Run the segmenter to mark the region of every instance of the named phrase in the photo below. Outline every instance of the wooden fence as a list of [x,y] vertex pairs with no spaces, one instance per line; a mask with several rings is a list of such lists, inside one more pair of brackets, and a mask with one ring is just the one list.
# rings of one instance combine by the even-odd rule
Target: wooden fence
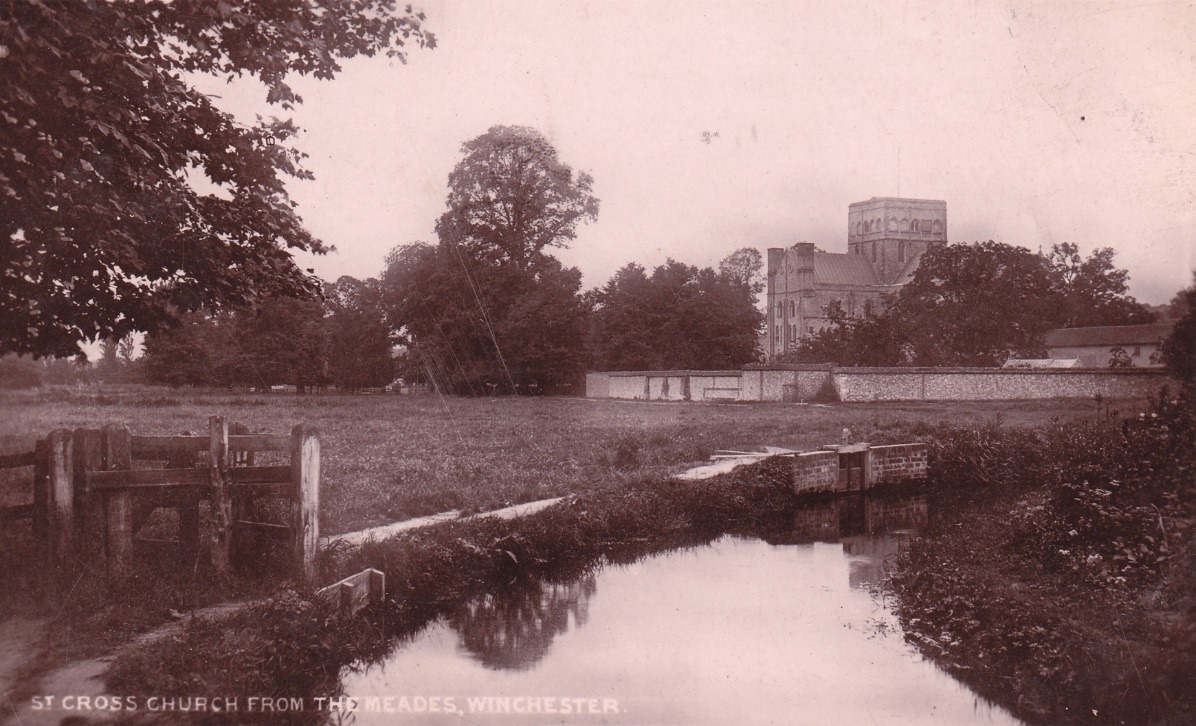
[[[318,431],[309,425],[296,425],[290,435],[249,434],[243,427],[212,416],[207,436],[135,436],[124,426],[53,431],[31,452],[0,458],[0,467],[34,466],[34,503],[0,511],[0,518],[33,517],[33,532],[46,561],[58,569],[96,545],[93,534],[100,529],[109,576],[124,577],[134,567],[134,536],[157,507],[175,508],[178,514],[178,544],[183,562],[194,562],[200,555],[200,503],[209,501],[210,523],[206,552],[217,575],[227,574],[236,558],[246,556],[249,533],[256,532],[285,541],[294,575],[310,580],[314,577],[318,532],[320,453]],[[269,495],[289,499],[287,523],[256,521],[258,500]],[[261,466],[254,464],[257,452],[289,452],[288,465]],[[134,462],[165,463],[163,468],[134,467]]]

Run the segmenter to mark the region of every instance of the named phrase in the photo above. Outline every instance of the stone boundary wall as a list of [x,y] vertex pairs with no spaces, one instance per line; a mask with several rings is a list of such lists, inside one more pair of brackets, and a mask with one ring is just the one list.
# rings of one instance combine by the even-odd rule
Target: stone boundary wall
[[988,400],[1033,400],[1059,398],[1139,398],[1155,394],[1163,385],[1177,386],[1164,369],[1106,369],[884,368],[835,367],[822,365],[749,365],[742,371],[645,371],[590,373],[586,379],[586,397],[637,400],[694,401],[748,401],[809,402],[829,388],[842,402]]
[[979,400],[1027,400],[1061,398],[1090,398],[1100,395],[1106,398],[1139,398],[1154,394],[1164,385],[1176,386],[1166,372],[1157,370],[1070,369],[887,368],[837,368],[832,373],[840,401],[848,402],[916,400],[920,401]]

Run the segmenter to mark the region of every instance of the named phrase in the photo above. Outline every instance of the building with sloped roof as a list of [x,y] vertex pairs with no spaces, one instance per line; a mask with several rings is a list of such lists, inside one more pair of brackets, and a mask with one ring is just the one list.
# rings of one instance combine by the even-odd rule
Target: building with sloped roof
[[849,205],[847,253],[826,252],[805,241],[786,248],[768,249],[767,274],[768,329],[765,352],[769,360],[797,346],[802,339],[829,325],[828,308],[837,304],[848,316],[863,316],[880,312],[888,299],[912,278],[922,255],[931,244],[947,242],[946,201],[883,197]]
[[1083,367],[1102,368],[1110,366],[1115,355],[1114,350],[1120,348],[1126,353],[1122,363],[1135,367],[1162,367],[1163,363],[1158,352],[1163,340],[1170,334],[1174,326],[1174,320],[1148,324],[1115,326],[1100,326],[1056,329],[1045,333],[1044,340],[1051,357],[1079,359]]

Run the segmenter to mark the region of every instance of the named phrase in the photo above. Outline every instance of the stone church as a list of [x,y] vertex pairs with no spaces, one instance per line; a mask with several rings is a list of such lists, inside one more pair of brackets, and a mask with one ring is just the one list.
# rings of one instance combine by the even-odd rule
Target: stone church
[[882,197],[875,197],[866,201],[849,204],[848,216],[847,253],[824,252],[812,243],[800,242],[789,248],[768,248],[767,274],[768,325],[764,349],[769,360],[798,345],[801,340],[828,325],[827,308],[836,301],[849,316],[863,316],[882,311],[886,296],[895,293],[911,279],[923,253],[931,243],[946,243],[946,201]]

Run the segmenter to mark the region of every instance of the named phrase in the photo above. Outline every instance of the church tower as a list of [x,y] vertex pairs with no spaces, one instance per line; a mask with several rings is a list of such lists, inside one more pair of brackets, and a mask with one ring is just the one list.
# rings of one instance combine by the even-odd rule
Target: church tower
[[866,201],[849,204],[848,254],[863,256],[870,261],[879,285],[891,285],[903,283],[931,243],[947,242],[946,201],[882,197],[875,197]]

